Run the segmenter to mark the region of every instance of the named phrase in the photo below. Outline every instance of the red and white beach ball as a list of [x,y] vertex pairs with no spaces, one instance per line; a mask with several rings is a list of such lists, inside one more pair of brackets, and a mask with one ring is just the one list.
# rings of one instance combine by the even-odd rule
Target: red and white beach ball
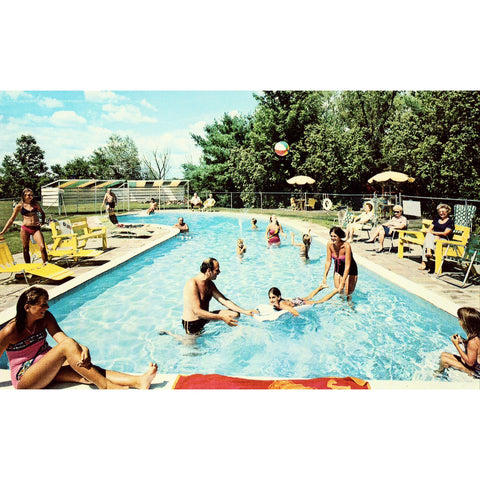
[[279,141],[281,142],[276,143],[275,148],[274,146],[276,154],[280,156],[284,156],[288,153],[289,149],[289,145],[285,142],[283,141]]

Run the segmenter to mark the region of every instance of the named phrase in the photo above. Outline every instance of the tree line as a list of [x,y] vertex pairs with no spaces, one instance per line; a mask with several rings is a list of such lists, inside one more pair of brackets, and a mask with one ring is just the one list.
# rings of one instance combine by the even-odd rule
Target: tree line
[[164,179],[169,169],[169,153],[159,153],[157,148],[152,154],[152,160],[144,156],[140,158],[136,145],[130,137],[114,134],[109,137],[107,144],[94,150],[90,156],[79,156],[67,161],[65,165],[54,164],[49,168],[45,160],[45,152],[40,147],[32,135],[21,135],[16,141],[17,148],[13,154],[4,156],[0,169],[0,198],[18,197],[21,191],[26,187],[30,188],[39,196],[41,187],[55,180],[64,179]]
[[[330,193],[365,193],[373,190],[367,179],[375,174],[387,170],[399,171],[415,178],[415,183],[401,184],[402,193],[412,195],[480,199],[480,91],[266,91],[254,95],[258,105],[252,114],[233,116],[226,114],[205,127],[203,135],[192,135],[193,141],[203,150],[200,164],[183,164],[184,177],[190,181],[191,189],[201,191],[240,191],[244,202],[254,204],[254,192],[285,192],[293,190],[286,180],[296,175],[307,175],[315,179],[314,191]],[[286,141],[290,147],[289,153],[281,158],[275,154],[274,145],[279,141]]]

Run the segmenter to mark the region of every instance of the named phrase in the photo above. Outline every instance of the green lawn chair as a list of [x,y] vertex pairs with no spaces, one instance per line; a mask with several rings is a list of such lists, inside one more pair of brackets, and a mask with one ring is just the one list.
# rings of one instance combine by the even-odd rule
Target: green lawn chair
[[[473,272],[474,276],[480,276],[480,235],[471,235],[466,245],[464,246],[449,243],[445,243],[446,249],[441,262],[440,268],[438,272],[442,272],[442,266],[445,260],[456,262],[462,269],[466,271],[461,288],[465,287],[469,275]],[[442,275],[451,274],[451,271],[443,274]],[[437,272],[437,279],[440,275]]]

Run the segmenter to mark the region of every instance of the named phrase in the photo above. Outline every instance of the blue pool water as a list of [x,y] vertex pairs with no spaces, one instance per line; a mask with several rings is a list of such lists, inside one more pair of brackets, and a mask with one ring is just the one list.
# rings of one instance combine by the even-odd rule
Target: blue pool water
[[[325,246],[314,238],[308,264],[301,260],[297,248],[290,245],[290,227],[283,227],[288,236],[280,248],[267,248],[264,237],[267,222],[259,220],[257,232],[250,229],[250,217],[245,215],[231,216],[213,213],[189,212],[184,215],[191,231],[187,236],[179,235],[51,303],[51,310],[67,333],[89,347],[94,362],[106,368],[130,372],[142,372],[149,361],[156,361],[160,373],[215,373],[229,375],[287,377],[354,376],[371,380],[432,380],[432,371],[437,367],[440,351],[451,350],[450,335],[462,332],[455,318],[360,267],[358,284],[353,297],[353,309],[338,295],[328,302],[314,307],[296,318],[285,316],[274,322],[259,322],[251,317],[241,316],[238,327],[230,327],[222,322],[211,322],[194,345],[185,345],[170,336],[158,336],[158,329],[165,329],[177,334],[184,334],[181,324],[183,287],[187,279],[197,274],[203,258],[213,256],[219,260],[221,272],[215,283],[222,293],[244,308],[250,309],[268,303],[267,290],[276,285],[286,298],[306,295],[321,282],[324,270]],[[166,212],[149,216],[121,217],[125,221],[174,225],[179,214]],[[235,255],[236,242],[239,237],[244,239],[248,251],[242,260]],[[216,301],[212,300],[211,309],[221,308]],[[334,285],[330,271],[329,286]],[[295,231],[298,241],[302,232]],[[331,289],[319,293],[319,298]]]

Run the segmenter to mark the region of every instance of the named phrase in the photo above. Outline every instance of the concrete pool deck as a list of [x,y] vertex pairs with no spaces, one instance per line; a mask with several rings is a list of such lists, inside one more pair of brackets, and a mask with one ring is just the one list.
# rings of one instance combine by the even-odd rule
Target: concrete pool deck
[[[462,289],[424,271],[418,271],[419,259],[416,251],[409,257],[399,259],[396,253],[375,254],[375,246],[356,240],[352,246],[357,263],[390,280],[404,289],[421,297],[453,315],[460,306],[471,306],[480,309],[480,285],[475,285]],[[156,229],[151,238],[125,238],[109,236],[107,250],[95,260],[73,264],[69,267],[74,271],[75,277],[58,285],[54,285],[42,282],[39,285],[48,290],[50,297],[54,298],[86,282],[176,235],[179,230],[166,226]],[[439,382],[368,381],[373,389],[480,389],[480,380],[468,380],[464,382]],[[15,305],[20,294],[29,287],[19,280],[0,286],[0,325],[14,317],[15,313]],[[305,221],[279,217],[282,224],[303,231],[310,229],[315,238],[325,244],[329,237],[328,228]],[[151,388],[171,389],[177,374],[163,374],[159,372]],[[0,368],[0,389],[11,389],[9,369]],[[178,215],[208,215],[209,213],[186,211],[178,211]],[[89,248],[99,248],[100,240],[92,239]],[[92,388],[84,385],[75,385],[68,388],[83,389]],[[21,253],[13,257],[18,262],[23,261]],[[267,216],[257,215],[259,219],[265,220]],[[63,388],[68,385],[63,385],[53,388]]]

